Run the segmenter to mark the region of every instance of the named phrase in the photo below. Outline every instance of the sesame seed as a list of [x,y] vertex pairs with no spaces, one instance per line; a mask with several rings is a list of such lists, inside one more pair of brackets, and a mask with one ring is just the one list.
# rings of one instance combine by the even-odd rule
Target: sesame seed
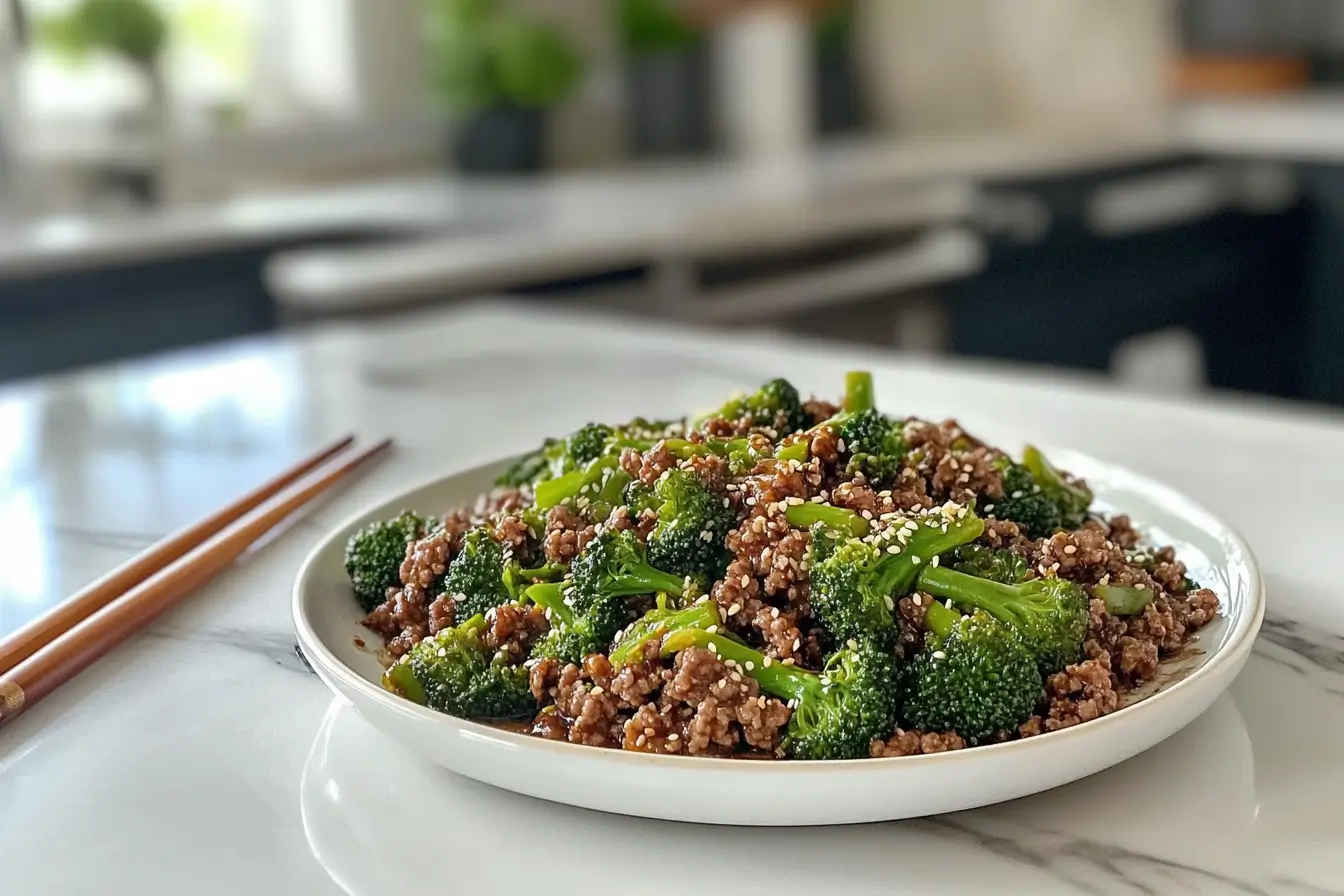
[[446,648],[440,647],[436,653],[438,657],[442,658],[447,656],[447,652]]
[[722,502],[723,507],[727,508],[731,506],[731,501],[729,498],[725,497]]
[[790,496],[785,498],[785,503],[790,506],[802,505],[804,503],[803,499],[795,496]]
[[772,658],[768,656],[765,656],[762,664],[764,668],[768,668],[772,663]]
[[811,498],[811,502],[814,503],[821,504],[825,503],[825,498],[820,495],[816,495]]
[[939,659],[939,660],[947,658],[945,652],[941,650],[936,650],[938,651],[934,651],[932,655],[934,659]]
[[594,686],[591,692],[594,695],[600,695],[604,693],[602,686],[598,685]]
[[790,666],[794,665],[795,661],[793,657],[789,657],[781,661],[781,665]]
[[714,642],[711,641],[708,645],[708,650],[712,653],[717,654],[717,647]]
[[731,617],[737,614],[741,609],[741,603],[735,602],[728,608],[727,612],[727,616]]
[[1142,583],[1139,583],[1134,586],[1136,590],[1146,590],[1146,585]]
[[755,667],[755,661],[747,660],[744,667],[748,673],[749,672],[753,671]]
[[917,555],[911,555],[910,560],[915,564],[921,563],[921,558]]
[[744,588],[750,587],[749,586],[751,579],[748,574],[743,574],[740,579],[740,586]]
[[873,519],[873,515],[871,511],[865,509],[860,512],[860,514],[863,518],[870,521]]
[[884,596],[884,601],[886,605],[886,608],[890,611],[894,610],[895,606],[895,600],[889,595]]
[[922,597],[916,592],[911,599],[913,604],[917,607],[922,606]]
[[778,619],[780,614],[779,608],[775,607],[771,607],[771,619]]
[[642,747],[646,744],[647,740],[647,736],[642,733],[636,738],[635,745],[638,747]]
[[986,504],[983,510],[987,513],[994,511],[994,504]]
[[796,652],[801,648],[801,639],[796,637],[792,645],[792,650]]
[[756,506],[757,501],[755,496],[748,496],[745,503],[749,506]]
[[730,674],[731,681],[732,680],[735,682],[741,682],[742,678],[741,674],[735,671]]
[[896,545],[891,545],[886,548],[888,554],[894,555],[898,555],[901,551],[900,547]]
[[765,708],[766,704],[766,698],[763,694],[757,697],[757,705],[761,708]]
[[653,727],[645,727],[643,731],[644,734],[650,737],[654,736],[656,732]]
[[1068,555],[1076,554],[1077,550],[1076,545],[1069,544],[1064,547],[1063,552]]
[[706,629],[706,633],[713,634],[717,633],[718,629],[718,625],[711,625]]
[[844,439],[840,437],[837,441],[836,445],[837,449],[840,453],[844,453],[846,449],[846,445]]
[[676,742],[679,738],[679,734],[675,733],[668,734],[667,741],[670,742]]
[[856,640],[851,638],[847,640],[846,645],[852,650],[857,650],[859,645]]
[[935,568],[939,566],[940,560],[940,556],[934,556],[930,562],[930,565]]

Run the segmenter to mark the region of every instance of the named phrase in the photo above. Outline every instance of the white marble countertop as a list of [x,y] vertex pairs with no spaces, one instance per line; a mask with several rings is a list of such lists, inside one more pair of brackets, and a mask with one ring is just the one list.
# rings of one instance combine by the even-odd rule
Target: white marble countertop
[[[1344,416],[1228,396],[1176,402],[1115,392],[1097,380],[960,364],[953,366],[821,345],[716,336],[493,306],[241,343],[0,389],[0,630],[10,630],[95,575],[339,433],[397,434],[398,453],[349,491],[318,508],[194,598],[0,733],[0,891],[28,896],[276,893],[494,892],[544,885],[548,893],[612,893],[635,868],[666,867],[741,894],[789,892],[1071,893],[1344,893],[1344,601],[1339,600],[1337,508],[1344,504]],[[465,781],[404,755],[334,700],[296,656],[288,612],[290,583],[302,557],[332,524],[380,496],[595,419],[678,412],[784,372],[806,390],[833,392],[844,369],[871,365],[887,405],[921,415],[949,414],[1010,443],[1026,436],[1075,447],[1176,484],[1242,529],[1267,570],[1271,616],[1249,665],[1228,694],[1188,729],[1145,755],[1080,783],[1001,806],[919,821],[819,830],[723,829],[629,820],[544,804]],[[430,826],[399,830],[394,807],[411,803]],[[770,854],[775,870],[753,872],[750,858]]]

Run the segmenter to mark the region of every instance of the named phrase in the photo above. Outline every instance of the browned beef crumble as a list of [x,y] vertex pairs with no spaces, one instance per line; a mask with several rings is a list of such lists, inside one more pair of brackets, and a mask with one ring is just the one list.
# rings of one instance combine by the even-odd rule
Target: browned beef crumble
[[930,732],[908,731],[898,728],[887,741],[875,740],[870,744],[870,756],[874,758],[892,757],[939,753],[966,748],[966,741],[954,732]]
[[491,609],[486,615],[485,641],[490,650],[503,652],[519,661],[526,658],[533,642],[550,628],[544,609],[534,604],[523,606],[507,604]]
[[547,563],[568,563],[579,554],[595,534],[595,526],[564,504],[551,508],[547,517],[543,542],[543,552]]

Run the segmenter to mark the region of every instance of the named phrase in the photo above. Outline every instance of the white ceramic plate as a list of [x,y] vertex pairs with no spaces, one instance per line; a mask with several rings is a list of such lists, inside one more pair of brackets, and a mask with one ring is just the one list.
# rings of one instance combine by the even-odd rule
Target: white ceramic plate
[[1169,667],[1141,699],[1100,720],[1026,740],[936,755],[834,762],[746,761],[651,755],[551,742],[444,715],[392,695],[379,685],[382,669],[373,652],[356,644],[356,638],[378,641],[358,624],[361,617],[343,568],[343,551],[348,535],[371,520],[386,518],[406,508],[436,513],[469,501],[488,488],[501,465],[477,468],[410,490],[354,517],[327,536],[305,561],[294,588],[293,613],[300,648],[323,681],[371,724],[427,760],[483,782],[531,796],[602,811],[702,823],[754,825],[818,825],[898,819],[973,808],[1049,789],[1100,771],[1144,751],[1178,731],[1205,710],[1230,683],[1248,658],[1264,612],[1263,586],[1252,555],[1240,537],[1206,511],[1169,488],[1119,468],[1070,452],[1053,449],[1050,454],[1061,466],[1087,478],[1103,508],[1125,511],[1155,543],[1174,545],[1196,579],[1220,595],[1223,616],[1201,632],[1197,652]]

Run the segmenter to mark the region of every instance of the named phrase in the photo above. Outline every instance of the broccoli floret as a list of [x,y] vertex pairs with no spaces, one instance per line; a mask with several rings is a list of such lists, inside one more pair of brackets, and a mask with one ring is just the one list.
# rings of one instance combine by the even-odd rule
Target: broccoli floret
[[1086,520],[1093,497],[1092,491],[1080,482],[1069,482],[1059,470],[1035,447],[1027,445],[1023,453],[1023,463],[1042,490],[1060,509],[1062,525],[1067,528],[1077,528]]
[[616,644],[610,652],[609,659],[613,667],[617,668],[630,662],[642,662],[644,649],[652,639],[665,637],[675,632],[687,629],[707,630],[723,623],[716,604],[707,600],[682,609],[668,609],[662,608],[651,610],[620,634]]
[[527,669],[509,664],[506,657],[493,655],[482,638],[485,622],[483,617],[475,616],[463,623],[421,641],[384,675],[384,686],[414,702],[458,717],[485,719],[506,719],[527,716],[536,709],[536,702],[530,690]]
[[957,548],[941,564],[960,572],[1006,584],[1018,584],[1034,577],[1034,573],[1023,556],[1006,549],[998,549],[976,544],[968,544]]
[[1040,486],[1027,468],[1006,458],[1002,458],[996,463],[1003,475],[1003,498],[984,505],[984,512],[999,519],[1014,522],[1029,536],[1035,538],[1047,537],[1062,527],[1063,519],[1059,506]]
[[525,591],[525,596],[548,611],[552,629],[534,647],[532,656],[553,658],[566,662],[579,662],[589,653],[606,651],[618,631],[630,620],[630,597],[662,592],[680,598],[685,592],[685,579],[649,566],[644,548],[631,531],[604,532],[591,541],[570,566],[570,578],[562,582],[533,585]]
[[1032,653],[1022,643],[1015,631],[981,610],[965,617],[935,601],[927,608],[925,619],[926,632],[924,649],[902,673],[905,681],[904,722],[911,728],[936,731],[953,730],[974,745],[1002,731],[1011,731],[1030,717],[1043,694],[1042,677]]
[[571,434],[566,441],[566,450],[570,459],[575,467],[584,467],[603,453],[614,432],[611,427],[601,424],[591,423]]
[[489,527],[479,526],[470,530],[463,536],[460,549],[449,565],[442,590],[454,597],[456,614],[460,618],[483,614],[492,608],[508,602],[512,597],[504,578],[506,563],[503,547],[495,538]]
[[943,567],[926,567],[919,576],[918,589],[937,598],[950,600],[962,608],[981,609],[1015,630],[1036,658],[1041,672],[1051,674],[1078,660],[1089,621],[1088,596],[1080,586],[1053,576],[1031,580],[1015,585],[1003,584]]
[[565,440],[548,438],[538,448],[519,457],[496,479],[496,486],[519,488],[536,484],[554,477],[563,471],[565,458],[567,454]]
[[881,545],[854,538],[824,548],[820,560],[815,549],[811,569],[811,602],[815,614],[838,644],[853,639],[873,639],[885,643],[892,634],[892,613],[896,599],[908,592],[922,569],[936,557],[976,538],[983,532],[984,524],[972,511],[962,509],[960,517],[936,511],[911,521],[915,527],[901,529],[907,536],[903,541],[896,537]]
[[680,597],[685,592],[685,577],[656,568],[649,561],[646,550],[631,530],[605,531],[593,539],[573,561],[570,568],[573,591],[568,602],[580,614],[590,614],[615,600],[636,595],[665,593]]
[[564,663],[581,663],[588,654],[604,652],[610,645],[614,632],[620,628],[621,620],[615,621],[613,628],[607,629],[612,623],[605,619],[596,619],[579,615],[566,603],[565,590],[571,586],[567,583],[542,583],[529,587],[525,592],[525,597],[546,610],[550,624],[549,631],[535,642],[530,655],[534,659],[548,658]]
[[683,577],[690,576],[703,582],[712,582],[721,576],[731,557],[725,545],[725,537],[736,525],[736,511],[725,503],[724,494],[709,487],[692,472],[673,468],[656,482],[654,492],[660,503],[657,509],[658,522],[647,538],[649,562],[657,568]]
[[793,709],[783,746],[792,758],[804,760],[829,760],[867,758],[872,739],[889,736],[895,724],[897,696],[895,661],[889,652],[876,645],[862,643],[841,650],[830,657],[819,674],[777,662],[729,637],[693,628],[672,633],[663,640],[662,653],[666,657],[692,646],[711,648],[724,660],[733,664],[756,680],[763,691],[789,701]]
[[846,457],[846,470],[851,476],[859,472],[874,483],[889,484],[899,476],[908,448],[903,436],[901,424],[888,418],[876,410],[869,409],[855,413],[843,412],[836,426],[838,436],[842,440]]
[[708,418],[720,418],[731,421],[747,420],[752,427],[773,429],[780,437],[806,427],[808,417],[797,389],[784,379],[775,379],[766,383],[753,393],[730,400]]
[[345,566],[360,606],[369,613],[386,599],[388,589],[401,586],[400,567],[406,556],[408,546],[438,528],[438,521],[407,511],[391,519],[372,523],[354,534],[347,543],[344,558]]

